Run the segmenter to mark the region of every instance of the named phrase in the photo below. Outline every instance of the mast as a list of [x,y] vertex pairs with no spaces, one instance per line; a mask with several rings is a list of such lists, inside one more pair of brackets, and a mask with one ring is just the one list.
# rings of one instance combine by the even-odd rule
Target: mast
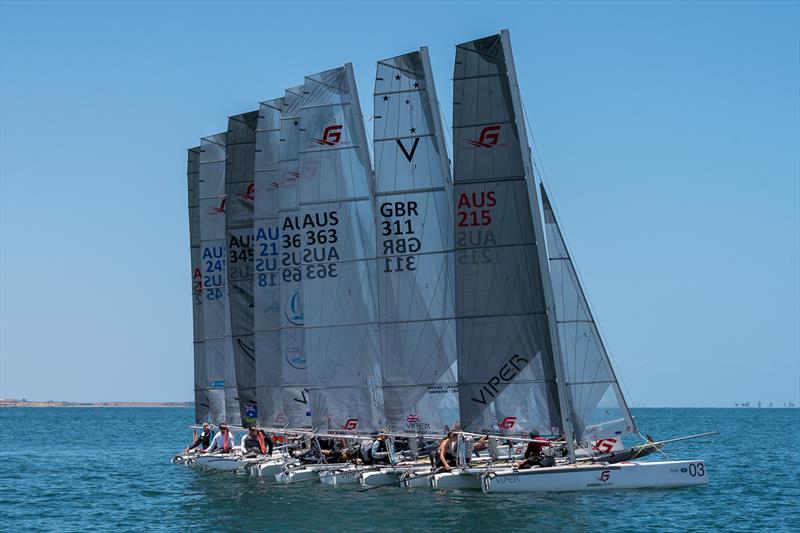
[[442,114],[437,95],[427,46],[420,47],[420,56],[422,64],[424,77],[428,82],[426,85],[428,100],[432,115],[432,123],[434,130],[434,137],[436,140],[438,149],[442,175],[445,177],[448,187],[452,188],[452,177],[450,163],[445,138],[445,133],[442,122]]
[[541,213],[539,207],[538,194],[528,141],[524,116],[508,30],[501,30],[500,37],[504,49],[513,108],[525,169],[527,189],[533,215],[533,222],[536,244],[542,248],[538,256],[539,266],[544,287],[544,294],[547,310],[547,318],[553,352],[559,395],[559,404],[566,443],[571,464],[575,461],[574,444],[570,400],[565,381],[566,377],[559,341],[548,258],[545,243]]

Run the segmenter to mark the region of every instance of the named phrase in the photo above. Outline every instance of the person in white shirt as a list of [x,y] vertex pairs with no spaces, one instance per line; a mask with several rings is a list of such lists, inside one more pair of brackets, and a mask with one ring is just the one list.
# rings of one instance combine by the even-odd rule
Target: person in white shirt
[[204,451],[208,452],[221,451],[226,453],[234,451],[236,448],[233,434],[225,423],[219,423],[219,433],[216,434],[212,440],[210,446]]

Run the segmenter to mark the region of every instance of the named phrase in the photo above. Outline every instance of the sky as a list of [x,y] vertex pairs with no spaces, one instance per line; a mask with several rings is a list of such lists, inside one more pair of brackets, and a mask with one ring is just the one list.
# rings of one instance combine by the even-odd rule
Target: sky
[[493,3],[342,3],[48,3],[0,2],[0,397],[76,401],[178,401],[191,399],[193,382],[189,251],[186,185],[186,148],[197,145],[199,137],[226,130],[228,116],[250,110],[315,72],[353,62],[365,117],[371,116],[375,61],[428,45],[441,104],[450,125],[454,45],[509,28],[525,107],[546,182],[625,391],[633,406],[729,406],[739,402],[800,403],[800,2]]

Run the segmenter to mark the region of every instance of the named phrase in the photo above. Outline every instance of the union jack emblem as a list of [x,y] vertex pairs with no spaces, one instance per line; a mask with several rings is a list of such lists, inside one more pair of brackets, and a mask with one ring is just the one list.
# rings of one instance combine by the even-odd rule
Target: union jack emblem
[[410,414],[406,417],[408,423],[418,423],[420,420],[420,415]]

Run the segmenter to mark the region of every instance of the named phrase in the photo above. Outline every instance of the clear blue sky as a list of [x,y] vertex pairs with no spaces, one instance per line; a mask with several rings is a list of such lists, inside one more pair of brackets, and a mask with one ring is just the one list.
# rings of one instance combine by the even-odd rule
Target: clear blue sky
[[79,400],[189,400],[192,386],[190,280],[185,181],[186,150],[202,136],[226,129],[226,116],[253,109],[258,101],[275,97],[309,73],[353,62],[366,117],[370,115],[375,60],[429,45],[441,101],[450,122],[454,44],[510,28],[524,100],[554,200],[616,364],[635,405],[728,405],[741,401],[800,402],[800,10],[797,2],[709,3],[406,3],[223,3],[0,3],[0,127],[1,215],[0,397]]

